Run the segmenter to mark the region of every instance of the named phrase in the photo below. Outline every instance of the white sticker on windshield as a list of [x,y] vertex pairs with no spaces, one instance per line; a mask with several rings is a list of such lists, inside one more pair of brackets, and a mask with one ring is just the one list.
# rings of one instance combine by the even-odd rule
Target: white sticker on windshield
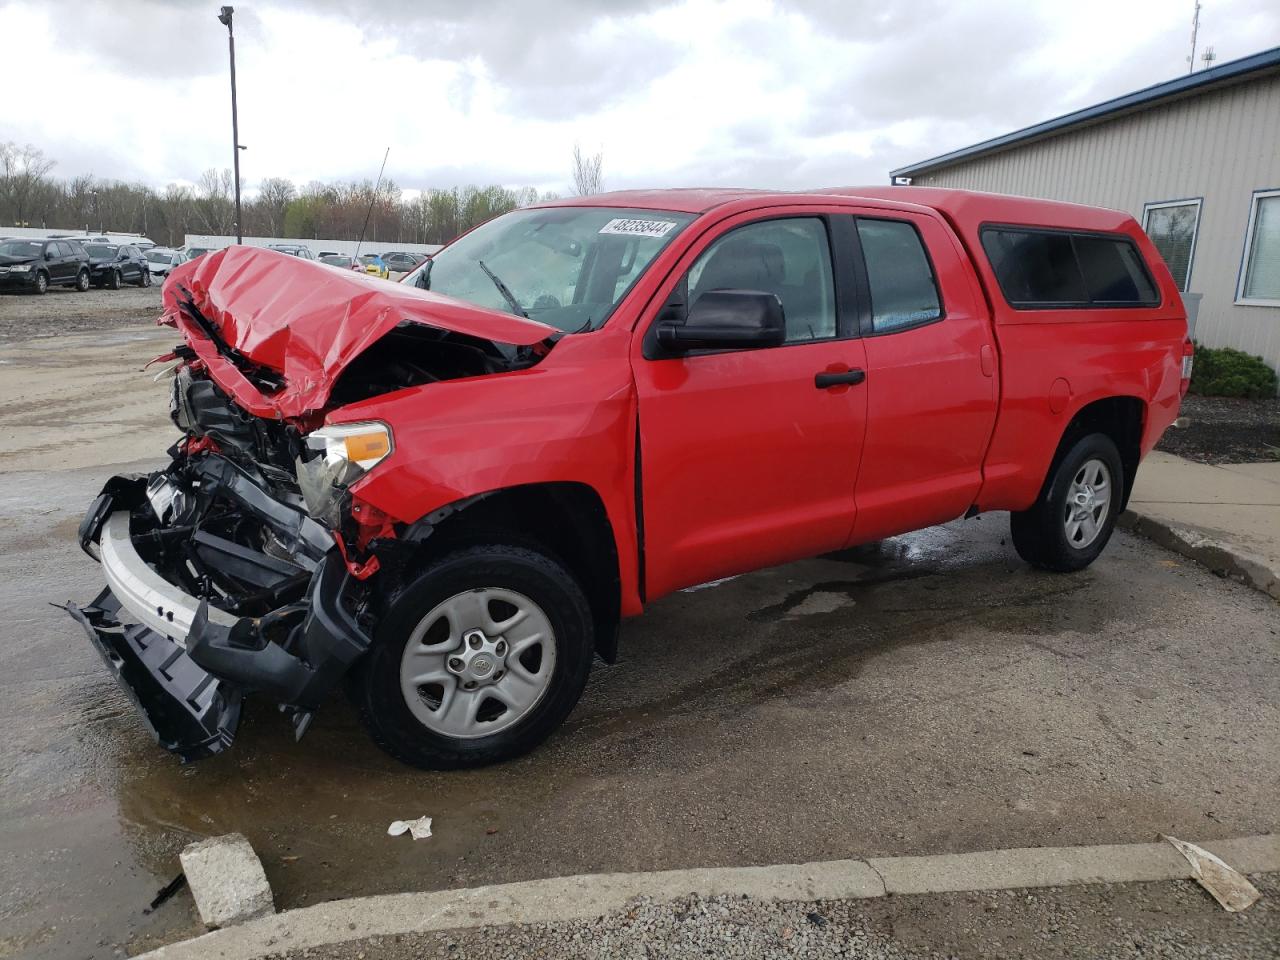
[[615,218],[606,223],[598,232],[602,234],[626,235],[662,238],[677,224],[673,221],[625,218]]

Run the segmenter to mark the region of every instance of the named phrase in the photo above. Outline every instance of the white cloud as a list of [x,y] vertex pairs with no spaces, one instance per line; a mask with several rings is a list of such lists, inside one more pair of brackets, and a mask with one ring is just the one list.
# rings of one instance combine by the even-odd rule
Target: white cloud
[[[416,3],[410,13],[375,22],[376,8],[339,2],[274,1],[242,6],[236,14],[243,180],[249,188],[268,175],[306,181],[374,177],[385,147],[391,147],[388,175],[405,188],[496,182],[566,191],[571,145],[604,149],[607,186],[726,184],[785,187],[883,181],[887,170],[1184,72],[1189,10],[1167,0],[1077,0],[1068,7],[1050,0],[997,0],[977,6],[937,0],[890,6],[868,0],[686,0],[675,4],[565,0]],[[31,108],[38,98],[10,94],[0,99],[0,138],[35,143],[60,163],[55,171],[162,183],[195,180],[205,167],[229,165],[230,131],[225,31],[215,18],[216,5],[117,0],[110,5],[71,0],[54,5],[20,0],[0,4],[0,36],[6,37],[4,74],[39,81],[49,75],[84,94],[84,107],[73,115]],[[1264,0],[1214,0],[1203,17],[1202,43],[1214,43],[1220,62],[1280,43],[1280,12]]]

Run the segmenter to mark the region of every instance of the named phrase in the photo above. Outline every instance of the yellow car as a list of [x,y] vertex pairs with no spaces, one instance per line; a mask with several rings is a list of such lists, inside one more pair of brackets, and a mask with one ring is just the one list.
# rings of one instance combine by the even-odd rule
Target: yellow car
[[389,279],[389,268],[378,254],[366,254],[359,258],[364,265],[364,269],[367,274],[375,275],[384,279]]

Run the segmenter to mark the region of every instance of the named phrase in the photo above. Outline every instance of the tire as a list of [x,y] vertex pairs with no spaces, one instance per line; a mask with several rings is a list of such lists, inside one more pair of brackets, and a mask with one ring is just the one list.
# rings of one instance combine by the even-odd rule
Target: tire
[[77,273],[74,288],[77,292],[86,292],[90,286],[90,275],[88,270],[81,270]]
[[[477,767],[513,758],[532,750],[559,726],[575,706],[585,686],[594,653],[591,609],[577,581],[556,560],[529,548],[494,544],[458,549],[436,561],[392,599],[378,627],[372,648],[352,674],[349,690],[361,720],[377,745],[401,762],[426,770],[445,770]],[[517,624],[511,608],[525,616]]]
[[149,268],[143,270],[140,282],[140,287],[149,288],[152,284],[152,277]]
[[39,295],[43,295],[47,292],[49,285],[48,275],[42,271],[38,271],[36,276],[34,292]]
[[119,270],[114,270],[106,283],[107,287],[112,290],[120,290],[123,285],[123,279]]
[[1014,546],[1021,558],[1033,566],[1056,572],[1075,572],[1089,566],[1100,554],[1110,539],[1120,508],[1125,481],[1120,455],[1113,441],[1104,434],[1094,433],[1080,438],[1061,456],[1056,459],[1049,479],[1035,504],[1028,510],[1011,514],[1011,533]]

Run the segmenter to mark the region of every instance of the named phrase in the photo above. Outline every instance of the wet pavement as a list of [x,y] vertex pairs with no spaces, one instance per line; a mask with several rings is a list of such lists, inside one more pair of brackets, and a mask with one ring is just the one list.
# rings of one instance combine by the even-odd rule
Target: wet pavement
[[[1122,533],[1093,568],[1073,577],[1036,573],[1021,565],[1006,542],[1003,514],[958,522],[867,548],[754,574],[667,598],[623,628],[621,664],[597,667],[582,703],[559,735],[526,759],[479,771],[431,775],[400,766],[374,749],[340,697],[333,700],[299,744],[267,704],[249,709],[234,751],[186,768],[155,746],[76,625],[50,602],[91,598],[101,583],[95,566],[71,542],[82,508],[112,467],[0,473],[0,717],[7,735],[0,744],[0,956],[108,957],[197,931],[190,897],[184,891],[150,915],[146,903],[177,872],[176,853],[192,839],[241,830],[259,851],[282,908],[350,895],[520,880],[567,873],[767,863],[1057,844],[1145,841],[1162,831],[1198,840],[1261,833],[1280,828],[1280,610],[1274,602]],[[431,840],[386,837],[389,821],[433,815]]]

